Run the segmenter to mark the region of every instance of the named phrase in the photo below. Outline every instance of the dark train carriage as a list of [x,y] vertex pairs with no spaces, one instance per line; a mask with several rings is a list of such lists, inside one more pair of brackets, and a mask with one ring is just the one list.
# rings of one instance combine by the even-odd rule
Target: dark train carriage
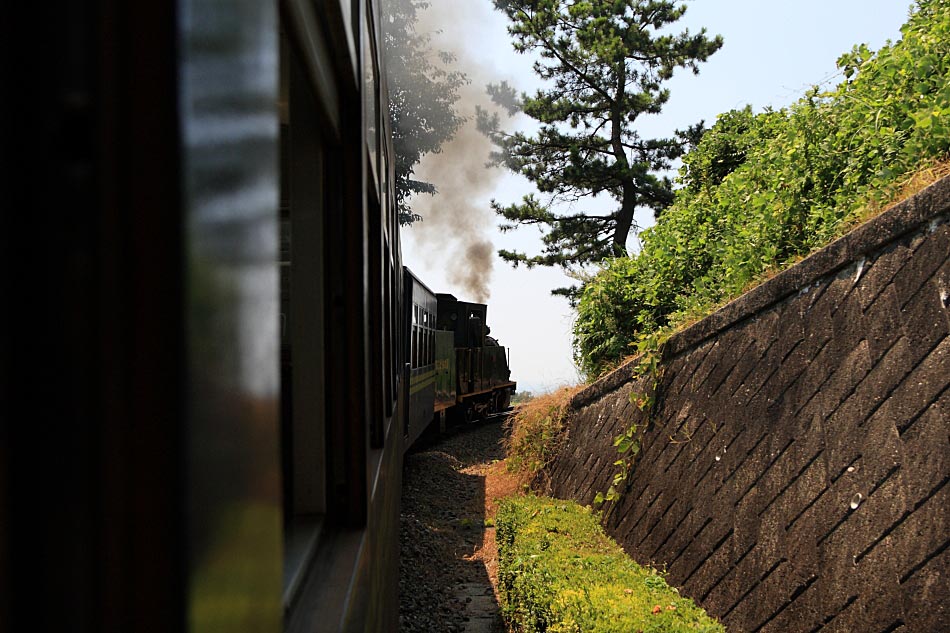
[[0,445],[0,631],[393,631],[397,625],[398,506],[405,435],[400,403],[408,398],[401,305],[403,277],[391,190],[392,170],[376,4],[373,0],[119,2],[112,0],[56,0],[10,5],[1,24],[3,149],[6,159],[3,217],[4,290],[2,369],[3,441]]
[[411,445],[426,430],[433,418],[436,389],[436,332],[435,328],[437,304],[436,295],[406,267],[404,275],[404,306],[406,313],[403,321],[409,325],[409,335],[406,344],[406,356],[409,360],[406,369],[409,397],[406,407],[405,426],[406,446]]

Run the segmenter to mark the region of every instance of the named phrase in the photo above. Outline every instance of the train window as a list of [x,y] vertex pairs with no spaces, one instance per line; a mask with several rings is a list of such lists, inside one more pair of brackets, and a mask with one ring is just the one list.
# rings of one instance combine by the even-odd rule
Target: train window
[[431,324],[430,322],[430,329],[429,333],[430,337],[430,364],[433,364],[435,361],[435,330],[436,322],[435,315],[434,313],[430,315]]
[[390,131],[384,119],[388,116],[388,112],[381,112],[382,118],[380,125],[380,138],[381,138],[379,155],[380,167],[380,182],[381,180],[380,192],[383,208],[387,210],[387,220],[390,224],[390,235],[396,234],[397,229],[392,229],[392,216],[394,215],[392,207],[392,201],[389,188],[391,180],[389,173],[390,164],[389,147],[385,140],[390,133]]
[[392,297],[393,267],[388,237],[384,240],[383,259],[383,304],[382,308],[383,330],[383,359],[385,416],[392,417],[394,410],[394,374],[393,370],[395,361],[393,354],[393,347],[392,334],[395,324],[392,318]]
[[386,381],[385,342],[385,297],[377,294],[378,290],[385,288],[383,218],[376,187],[370,187],[366,194],[368,213],[367,231],[368,277],[369,288],[374,289],[374,299],[367,304],[367,319],[370,326],[369,331],[368,343],[370,358],[384,361],[369,363],[365,366],[368,373],[367,403],[368,425],[370,447],[375,449],[382,448],[384,441],[385,419]]
[[418,339],[418,334],[419,330],[417,325],[413,325],[412,330],[411,353],[411,367],[415,368],[419,366],[418,359],[418,348],[419,344]]
[[376,191],[379,192],[378,140],[377,136],[379,127],[377,106],[378,96],[377,72],[371,32],[373,32],[367,15],[367,25],[363,39],[363,81],[364,125],[370,169],[370,178]]
[[354,44],[355,38],[359,38],[359,28],[360,4],[359,0],[338,0],[340,14],[346,23],[346,28],[343,29],[345,37],[346,51],[355,59],[357,50]]
[[398,308],[398,297],[400,297],[400,288],[399,281],[402,273],[395,268],[395,257],[391,264],[390,312],[389,316],[391,325],[389,329],[392,333],[391,350],[392,360],[392,397],[394,402],[398,399],[400,370],[404,361],[402,357],[403,346],[401,333],[403,329]]
[[419,310],[420,317],[418,350],[417,361],[417,366],[420,367],[424,366],[425,362],[425,335],[424,324],[425,320],[424,309],[420,307]]
[[282,344],[281,365],[281,449],[284,499],[284,604],[288,604],[302,580],[317,539],[327,507],[325,366],[324,345],[326,322],[323,297],[325,292],[324,239],[326,149],[323,144],[316,100],[303,65],[283,36],[281,40],[279,109],[281,120],[281,308],[288,325]]
[[427,350],[428,348],[427,364],[434,364],[434,328],[435,322],[434,315],[430,311],[427,315],[427,335],[428,343]]

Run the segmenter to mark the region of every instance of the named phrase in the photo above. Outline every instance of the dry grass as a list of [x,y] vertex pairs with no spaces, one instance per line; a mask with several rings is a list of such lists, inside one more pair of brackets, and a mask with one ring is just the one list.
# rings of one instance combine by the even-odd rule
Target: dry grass
[[916,172],[900,183],[895,200],[888,206],[890,206],[920,192],[925,188],[931,185],[950,174],[950,158],[942,158],[944,159],[930,161]]
[[841,234],[880,215],[892,207],[915,195],[924,189],[950,174],[950,159],[944,158],[938,160],[934,159],[925,163],[918,169],[895,183],[885,191],[883,196],[877,200],[870,200],[854,214],[853,218],[841,232]]
[[555,455],[564,436],[564,419],[571,398],[582,389],[584,385],[563,387],[550,393],[541,395],[520,406],[509,422],[510,431],[507,440],[507,467],[510,472],[519,474],[523,485],[528,484]]

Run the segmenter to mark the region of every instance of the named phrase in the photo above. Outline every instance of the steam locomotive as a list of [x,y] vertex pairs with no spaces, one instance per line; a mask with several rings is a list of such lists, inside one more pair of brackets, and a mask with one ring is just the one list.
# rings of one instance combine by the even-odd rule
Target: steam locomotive
[[110,0],[53,0],[13,5],[0,25],[3,85],[16,89],[0,103],[5,160],[2,250],[5,257],[2,365],[3,441],[0,445],[0,631],[394,631],[398,608],[398,522],[403,454],[428,425],[471,419],[506,408],[513,388],[504,349],[489,337],[486,306],[433,293],[403,267],[393,189],[393,162],[377,0],[191,0],[129,3]]

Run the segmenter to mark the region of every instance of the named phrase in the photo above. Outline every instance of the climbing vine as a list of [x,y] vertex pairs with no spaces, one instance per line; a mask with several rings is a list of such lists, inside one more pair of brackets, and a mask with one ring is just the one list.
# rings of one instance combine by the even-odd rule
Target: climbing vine
[[669,328],[665,328],[642,338],[638,343],[638,352],[632,372],[632,383],[641,385],[641,389],[631,391],[629,399],[643,414],[644,423],[630,422],[624,430],[613,439],[613,445],[619,457],[613,464],[616,469],[607,492],[598,492],[593,503],[598,506],[607,501],[617,501],[621,495],[629,475],[640,453],[642,432],[651,424],[657,399],[657,394],[663,370],[662,360],[663,354],[663,346],[673,331]]

